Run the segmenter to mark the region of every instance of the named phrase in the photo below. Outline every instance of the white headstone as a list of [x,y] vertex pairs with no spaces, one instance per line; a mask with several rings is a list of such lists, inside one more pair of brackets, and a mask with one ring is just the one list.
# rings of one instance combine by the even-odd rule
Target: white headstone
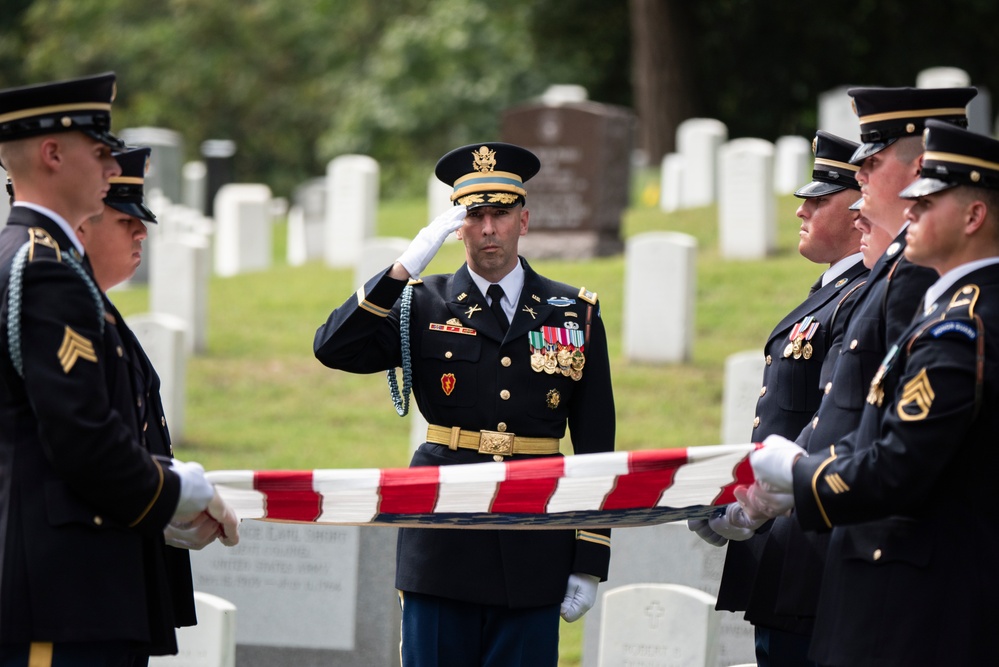
[[200,212],[204,212],[207,183],[207,169],[205,163],[201,161],[192,161],[184,164],[182,171],[182,186],[181,203]]
[[363,241],[374,234],[378,199],[379,164],[371,157],[360,155],[344,155],[330,161],[327,168],[327,201],[324,252],[325,261],[328,266],[343,268],[354,266],[361,252]]
[[324,251],[323,237],[326,220],[327,192],[327,178],[309,179],[294,190],[293,203],[288,212],[286,255],[288,263],[293,266],[299,266],[309,261],[321,259]]
[[153,667],[235,667],[236,649],[236,622],[237,608],[231,602],[207,593],[196,591],[194,595],[198,625],[177,629],[178,654],[171,656],[154,656],[149,658],[149,665]]
[[[453,189],[451,185],[446,184],[441,181],[432,173],[427,181],[428,223],[441,214],[453,207],[453,203],[450,199]],[[450,234],[448,238],[453,238]]]
[[852,98],[846,93],[850,86],[842,86],[824,92],[819,95],[818,110],[818,128],[851,141],[859,141],[860,129],[859,121],[852,105]]
[[541,96],[540,100],[543,104],[555,106],[566,103],[575,103],[586,102],[588,98],[588,94],[587,90],[584,86],[573,84],[554,84],[549,86]]
[[721,443],[744,443],[749,441],[753,430],[753,421],[759,396],[765,364],[764,356],[757,349],[732,354],[726,358],[725,367],[721,432]]
[[683,192],[684,164],[683,156],[678,153],[669,153],[663,157],[661,165],[660,188],[660,209],[664,212],[672,212],[682,208]]
[[221,187],[216,195],[214,207],[216,226],[216,236],[214,245],[215,274],[222,276],[231,276],[251,271],[269,269],[272,262],[272,245],[271,190],[264,184],[228,184]]
[[147,313],[133,316],[127,319],[127,323],[136,336],[161,380],[161,398],[172,442],[177,443],[183,439],[185,422],[186,371],[187,359],[185,337],[185,323],[175,316],[158,313]]
[[156,243],[156,260],[150,273],[150,307],[153,312],[173,315],[183,322],[185,327],[185,350],[189,353],[199,354],[207,351],[208,297],[211,260],[208,241],[200,235],[188,233],[181,235],[172,235]]
[[682,190],[683,208],[689,208],[709,205],[715,202],[718,191],[717,174],[718,148],[728,139],[727,126],[717,119],[693,118],[681,122],[678,127],[676,137],[677,150],[684,158],[684,177]]
[[776,245],[776,201],[774,191],[774,145],[762,139],[743,138],[727,142],[719,151],[719,180],[720,194],[718,206],[720,253],[722,257],[732,259],[762,259],[774,250]]
[[650,232],[631,237],[626,241],[625,256],[625,283],[623,332],[625,357],[633,361],[659,363],[676,363],[688,361],[692,354],[696,285],[696,260],[697,242],[692,236],[673,232]]
[[173,202],[180,202],[182,196],[181,177],[183,154],[183,136],[177,131],[156,127],[137,127],[122,129],[118,136],[130,146],[151,147],[151,151],[148,171],[145,176],[144,188],[158,188]]
[[941,88],[966,87],[971,85],[971,80],[969,74],[962,69],[955,67],[940,66],[924,69],[917,74],[916,83],[916,88]]
[[[582,667],[596,667],[600,648],[599,639],[604,609],[602,592],[606,589],[630,584],[665,583],[688,585],[712,596],[717,595],[727,549],[710,546],[691,532],[683,522],[613,531],[613,550],[607,582],[599,587],[596,605],[583,618],[584,645]],[[743,619],[742,613],[718,612],[720,624],[717,636],[717,661],[709,667],[727,667],[734,664],[754,660],[753,627]]]
[[[411,421],[410,428],[410,454],[414,453],[418,448],[422,444],[427,441],[427,432],[429,424],[423,415],[416,407],[415,400],[411,398],[411,407],[408,415]],[[400,378],[400,388],[401,386],[401,371],[397,371],[397,374]]]
[[779,195],[791,194],[803,185],[811,180],[810,176],[812,171],[813,157],[811,141],[801,136],[788,136],[779,137],[775,144],[775,168],[774,177],[775,193]]
[[604,611],[601,624],[599,667],[618,667],[628,665],[703,667],[713,666],[716,661],[716,643],[721,614],[714,609],[716,598],[701,591],[687,586],[672,584],[633,584],[611,589],[605,592],[603,598]]
[[407,238],[396,237],[375,237],[365,240],[362,246],[362,251],[357,258],[354,277],[354,285],[361,286],[374,276],[392,265],[407,248],[410,242]]

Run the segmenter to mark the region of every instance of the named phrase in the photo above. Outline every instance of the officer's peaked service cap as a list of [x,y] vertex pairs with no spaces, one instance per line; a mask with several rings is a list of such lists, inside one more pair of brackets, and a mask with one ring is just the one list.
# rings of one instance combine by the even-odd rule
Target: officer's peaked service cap
[[525,203],[526,191],[523,184],[540,171],[540,161],[531,151],[516,145],[498,142],[472,144],[451,150],[439,160],[434,171],[437,178],[454,189],[450,198],[455,205],[464,205],[470,209],[484,206],[508,208]]
[[111,105],[115,95],[115,73],[109,73],[61,81],[0,90],[0,143],[42,135],[72,131],[79,131],[115,149],[124,149],[124,143],[110,132],[111,120]]
[[812,198],[832,194],[847,189],[859,190],[860,187],[855,178],[860,166],[852,165],[849,161],[859,144],[824,131],[818,130],[813,142],[814,163],[811,182],[796,191],[795,196],[802,198]]
[[969,87],[928,89],[914,88],[885,88],[867,87],[848,89],[848,93],[853,99],[853,105],[860,123],[862,145],[857,150],[850,161],[857,164],[886,148],[900,138],[910,136],[919,136],[927,120],[933,118],[967,128],[967,104],[977,93],[977,88]]
[[913,199],[962,185],[999,190],[999,141],[949,124],[931,120],[926,123],[923,159],[919,178],[899,194],[902,198]]
[[157,222],[155,214],[144,204],[144,179],[147,172],[151,152],[151,148],[131,148],[119,153],[115,153],[115,157],[121,168],[121,175],[109,179],[109,190],[104,200],[107,205],[121,212],[144,221],[153,223]]

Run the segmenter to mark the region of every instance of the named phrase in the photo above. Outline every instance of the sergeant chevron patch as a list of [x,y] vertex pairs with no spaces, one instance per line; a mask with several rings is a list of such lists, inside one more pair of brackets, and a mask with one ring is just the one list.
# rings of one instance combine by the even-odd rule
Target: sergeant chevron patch
[[900,419],[907,421],[916,421],[924,419],[928,414],[936,394],[932,388],[925,367],[904,386],[901,399],[897,407],[897,413]]
[[95,363],[98,361],[94,347],[91,341],[73,330],[67,325],[65,328],[64,338],[58,352],[59,361],[65,373],[68,374],[74,366],[78,359],[82,359]]

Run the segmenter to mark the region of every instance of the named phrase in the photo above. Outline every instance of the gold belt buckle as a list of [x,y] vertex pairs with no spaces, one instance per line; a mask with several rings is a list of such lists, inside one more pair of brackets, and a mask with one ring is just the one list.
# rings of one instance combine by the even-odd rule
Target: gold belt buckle
[[512,456],[514,453],[514,446],[515,434],[495,431],[488,431],[482,430],[480,434],[478,452],[482,454],[488,454],[496,456]]

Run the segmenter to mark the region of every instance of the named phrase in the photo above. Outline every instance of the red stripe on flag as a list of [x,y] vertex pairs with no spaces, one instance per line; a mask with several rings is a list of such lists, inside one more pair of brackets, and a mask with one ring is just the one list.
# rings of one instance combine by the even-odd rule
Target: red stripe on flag
[[672,486],[676,470],[687,463],[686,448],[673,450],[661,451],[637,451],[629,452],[629,473],[618,476],[613,489],[605,498],[602,509],[609,510],[655,507],[659,499],[665,490]]
[[313,490],[313,471],[254,471],[254,488],[265,495],[264,504],[265,518],[279,520],[311,522],[316,520],[321,513],[322,501],[321,495]]
[[490,511],[498,513],[546,513],[548,501],[556,489],[559,480],[564,474],[564,457],[551,457],[540,459],[529,459],[521,461],[513,461],[507,464],[506,479],[498,484],[497,492]]
[[380,489],[381,498],[379,512],[390,514],[420,514],[433,512],[438,494],[439,478],[439,468],[435,466],[426,466],[403,469],[385,469],[381,470]]
[[[736,464],[733,473],[733,482],[723,487],[721,491],[712,503],[714,505],[726,505],[737,500],[734,495],[734,489],[739,486],[750,486],[754,481],[754,477],[751,465],[749,459],[749,453]],[[754,443],[757,449],[762,448],[762,443]]]

